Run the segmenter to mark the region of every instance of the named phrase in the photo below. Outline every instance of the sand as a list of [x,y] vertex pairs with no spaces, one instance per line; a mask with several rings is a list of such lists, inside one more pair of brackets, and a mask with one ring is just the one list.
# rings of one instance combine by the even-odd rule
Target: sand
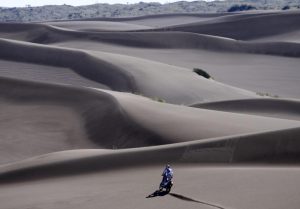
[[[0,23],[0,195],[1,209],[32,208],[54,209],[89,208],[226,208],[268,208],[277,209],[298,207],[300,147],[300,79],[299,11],[277,11],[267,12],[255,11],[242,13],[196,14],[175,14],[113,19],[105,18],[35,23]],[[166,163],[170,163],[175,172],[174,187],[169,195],[148,199],[144,198],[156,190],[161,179],[161,173]],[[207,79],[193,72],[193,68],[200,68],[208,72],[213,78]]]

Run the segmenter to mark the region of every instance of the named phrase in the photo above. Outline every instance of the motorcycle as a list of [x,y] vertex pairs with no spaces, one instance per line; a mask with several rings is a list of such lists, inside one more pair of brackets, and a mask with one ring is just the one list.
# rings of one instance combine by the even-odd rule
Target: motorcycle
[[160,185],[159,190],[159,191],[163,192],[164,188],[167,195],[169,192],[170,192],[173,185],[173,181],[168,179],[163,179],[163,180]]

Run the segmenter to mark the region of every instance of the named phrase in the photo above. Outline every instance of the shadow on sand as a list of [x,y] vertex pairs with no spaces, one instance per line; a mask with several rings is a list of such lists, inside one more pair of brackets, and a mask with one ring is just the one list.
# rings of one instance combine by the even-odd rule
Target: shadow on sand
[[181,200],[193,202],[198,203],[209,206],[215,208],[221,209],[225,209],[226,208],[216,205],[212,204],[198,200],[192,198],[186,197],[186,196],[174,193],[169,193],[165,191],[160,191],[158,190],[146,197],[147,198],[151,198],[159,196],[164,196],[168,194],[171,196]]
[[168,191],[164,191],[156,190],[155,192],[146,197],[147,198],[151,198],[159,196],[164,196],[170,193],[166,192]]
[[208,205],[208,206],[220,209],[224,209],[226,208],[216,205],[212,204],[198,200],[187,197],[179,194],[174,193],[170,193],[168,194],[176,198],[186,201],[194,202],[199,203],[204,205]]

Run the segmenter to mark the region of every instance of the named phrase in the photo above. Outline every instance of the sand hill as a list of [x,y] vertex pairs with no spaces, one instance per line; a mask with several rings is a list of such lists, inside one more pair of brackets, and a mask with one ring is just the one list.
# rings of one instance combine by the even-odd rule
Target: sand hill
[[[2,209],[23,208],[63,209],[78,208],[210,208],[298,208],[300,147],[300,76],[299,11],[256,12],[195,15],[177,14],[114,19],[96,18],[77,21],[58,21],[34,23],[0,23],[0,201]],[[163,166],[168,163],[175,169],[174,186],[170,195],[148,199],[144,198],[157,188]],[[208,79],[195,72],[195,68],[202,69],[212,76]]]

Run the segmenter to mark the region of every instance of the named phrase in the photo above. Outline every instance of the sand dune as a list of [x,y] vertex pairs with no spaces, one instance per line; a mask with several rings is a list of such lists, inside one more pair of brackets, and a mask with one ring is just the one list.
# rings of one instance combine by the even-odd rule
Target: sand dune
[[[238,114],[213,111],[173,105],[156,102],[136,95],[71,87],[1,78],[2,109],[1,118],[10,118],[10,122],[2,121],[2,134],[1,145],[7,148],[2,151],[3,162],[21,159],[39,154],[68,149],[89,148],[124,148],[166,144],[187,141],[261,131],[275,130],[285,128],[291,128],[299,126],[298,121],[272,119],[254,116],[246,116]],[[62,120],[69,121],[67,126],[63,126]],[[13,127],[23,127],[17,132]],[[53,138],[57,139],[49,144],[48,140]],[[115,127],[113,132],[109,131]],[[46,111],[51,108],[51,112]],[[18,145],[14,145],[17,140]]]
[[290,11],[288,12],[282,12],[267,14],[263,13],[263,15],[253,15],[249,17],[243,18],[243,16],[237,16],[233,18],[224,19],[220,21],[209,23],[193,23],[185,25],[169,27],[168,30],[182,31],[220,36],[225,37],[241,40],[251,40],[268,36],[279,34],[288,33],[294,31],[299,30],[299,24],[296,23],[299,21],[300,15],[299,11]]
[[182,140],[189,141],[195,139],[216,137],[217,135],[222,136],[243,133],[249,133],[259,131],[280,129],[280,127],[291,127],[298,126],[298,122],[295,123],[291,121],[277,120],[273,119],[269,120],[267,118],[251,116],[246,116],[239,114],[229,114],[225,112],[218,112],[192,108],[180,107],[173,105],[154,103],[149,100],[142,100],[139,98],[132,95],[127,95],[115,93],[116,94],[116,98],[120,103],[126,112],[136,121],[143,126],[146,126],[148,130],[154,130],[161,135],[177,140],[182,141]]
[[0,77],[14,78],[23,80],[45,82],[49,83],[60,84],[78,86],[87,86],[104,89],[111,89],[105,85],[82,76],[71,69],[70,68],[38,64],[34,63],[18,62],[6,60],[0,60]]
[[[172,103],[189,104],[201,101],[217,101],[223,98],[252,98],[257,96],[254,93],[222,84],[214,81],[202,78],[195,73],[181,68],[164,64],[122,55],[117,55],[98,52],[89,52],[80,50],[52,47],[23,42],[4,40],[0,41],[3,51],[0,52],[3,59],[57,66],[70,68],[77,73],[89,79],[100,83],[113,90],[131,92],[148,96],[152,98],[160,98]],[[18,47],[18,53],[13,51]],[[186,88],[187,82],[190,86]],[[151,82],[155,79],[156,83]],[[45,54],[45,56],[40,55]]]
[[[294,42],[290,43],[284,41],[280,42],[244,42],[217,36],[210,36],[213,35],[221,35],[208,33],[208,35],[189,33],[195,31],[190,31],[186,32],[184,29],[174,32],[165,31],[167,32],[122,32],[123,28],[120,32],[93,32],[69,29],[43,24],[7,24],[1,24],[0,36],[4,38],[26,41],[36,43],[47,44],[73,40],[86,40],[132,47],[151,48],[159,48],[200,49],[216,51],[221,51],[264,54],[295,57],[300,57],[300,45]],[[101,28],[95,26],[87,30],[107,30],[106,25]],[[77,25],[81,23],[71,22],[71,24]],[[65,24],[62,22],[58,22],[57,24]],[[89,27],[89,23],[87,23],[87,27]],[[237,37],[229,37],[233,39]],[[117,24],[114,21],[113,24]]]
[[[31,182],[15,185],[1,185],[1,190],[0,197],[3,208],[23,207],[58,208],[62,208],[66,209],[74,207],[85,208],[102,207],[111,208],[118,207],[131,208],[138,204],[144,208],[163,207],[167,205],[173,208],[179,207],[194,208],[203,208],[207,209],[211,208],[201,204],[180,200],[169,195],[152,199],[143,198],[156,189],[157,183],[160,179],[161,166],[152,166],[147,168],[140,168],[124,170],[119,172],[107,172],[102,175],[96,173],[79,177],[60,178],[54,180]],[[296,178],[299,174],[299,168],[291,167],[279,167],[275,168],[265,167],[240,167],[236,168],[226,167],[200,167],[178,166],[176,169],[176,185],[173,192],[188,197],[221,206],[225,208],[249,208],[249,205],[259,209],[270,208],[278,208],[291,207],[296,208],[299,202],[297,194],[299,183]],[[275,201],[265,197],[270,195],[278,197]],[[15,201],[7,201],[5,200],[12,195],[15,197]],[[29,198],[32,196],[39,196],[39,198]],[[190,184],[186,182],[194,182]],[[29,195],[27,191],[31,191]],[[285,202],[288,198],[289,202]]]
[[298,31],[293,31],[293,32],[270,36],[257,39],[254,40],[257,42],[272,42],[276,41],[285,42],[299,43],[300,41],[300,30],[296,30]]
[[108,52],[112,54],[125,54],[131,56],[153,61],[182,67],[186,70],[190,71],[194,68],[201,68],[210,74],[217,81],[244,89],[247,89],[259,93],[267,93],[273,96],[276,95],[280,97],[295,98],[300,98],[300,93],[298,84],[300,81],[300,76],[298,72],[298,67],[300,64],[300,60],[297,58],[278,56],[273,56],[257,54],[250,54],[230,52],[218,51],[183,49],[153,49],[139,48],[108,44],[83,40],[79,41],[73,40],[53,44],[56,46],[104,52]]
[[[64,209],[79,208],[151,208],[155,207],[190,208],[211,208],[215,206],[222,208],[296,208],[299,204],[298,166],[300,161],[300,109],[299,66],[300,47],[298,39],[300,11],[272,12],[252,11],[243,13],[197,14],[173,14],[115,19],[103,18],[23,24],[19,23],[0,23],[0,195],[1,209],[22,208]],[[157,189],[162,169],[166,163],[171,164],[175,172],[172,195],[147,199],[145,197]],[[193,68],[201,68],[214,78],[207,79],[193,72]]]
[[47,25],[50,25],[58,27],[64,28],[81,31],[109,31],[134,30],[140,30],[151,29],[151,27],[132,24],[120,22],[99,21],[68,21],[62,22],[64,21],[61,21],[57,22],[47,22]]
[[[190,24],[190,23],[206,21],[213,19],[217,17],[222,17],[228,14],[170,14],[168,15],[163,15],[145,16],[138,18],[133,18],[126,20],[120,18],[120,21],[128,23],[146,26],[155,27],[155,28],[162,27],[170,26],[174,25],[178,25],[178,23],[183,24]],[[158,19],[159,17],[159,21],[157,21]]]
[[[103,60],[91,56],[83,51],[43,46],[44,45],[35,45],[30,43],[7,40],[2,39],[0,42],[2,50],[0,55],[2,59],[12,60],[21,62],[25,62],[64,67],[70,68],[82,76],[103,84],[113,89],[121,91],[134,91],[135,87],[131,80],[130,76],[113,65]],[[109,70],[105,70],[108,68]]]
[[251,99],[239,100],[227,101],[215,102],[211,103],[197,104],[193,105],[193,107],[205,108],[206,109],[216,110],[230,112],[242,113],[246,114],[266,116],[270,117],[287,119],[294,120],[300,120],[300,100],[272,99]]
[[0,184],[12,183],[22,181],[35,180],[88,173],[95,172],[105,172],[113,170],[122,171],[122,169],[129,169],[143,166],[160,165],[168,163],[179,166],[183,164],[210,164],[214,163],[239,164],[261,164],[272,163],[289,164],[294,163],[298,164],[299,160],[299,141],[292,138],[299,137],[300,132],[300,128],[291,129],[267,132],[262,132],[255,134],[236,135],[236,136],[216,138],[202,141],[202,140],[192,142],[180,143],[156,147],[129,149],[125,149],[118,151],[94,150],[79,150],[54,153],[36,157],[15,163],[6,164],[0,168]]
[[197,13],[171,13],[167,14],[163,14],[149,15],[133,17],[111,18],[92,18],[82,19],[85,21],[105,21],[118,22],[122,22],[139,25],[154,27],[162,27],[164,26],[177,25],[179,21],[181,24],[186,23],[196,22],[200,21],[204,21],[219,17],[222,17],[228,15],[232,15],[229,13],[205,13],[201,14]]
[[[46,84],[24,81],[19,81],[1,78],[1,100],[2,118],[7,118],[9,124],[5,119],[1,124],[2,135],[1,142],[3,149],[0,155],[3,155],[2,162],[14,160],[49,152],[69,149],[106,147],[104,148],[144,146],[149,143],[153,145],[162,143],[159,137],[153,135],[136,124],[131,124],[127,117],[114,98],[106,93],[102,92],[71,87]],[[114,132],[109,131],[114,127]],[[17,126],[17,132],[13,127]],[[134,138],[138,139],[134,143]],[[47,109],[51,109],[50,113]]]

